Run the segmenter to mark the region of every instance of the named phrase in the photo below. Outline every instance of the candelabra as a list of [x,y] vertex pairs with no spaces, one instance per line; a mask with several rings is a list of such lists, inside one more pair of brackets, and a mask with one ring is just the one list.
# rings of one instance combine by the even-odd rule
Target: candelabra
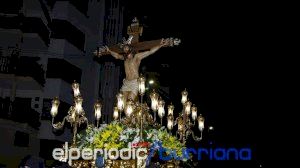
[[[116,107],[114,107],[114,111],[113,114],[114,120],[118,120],[123,124],[127,126],[132,127],[140,128],[140,138],[142,141],[143,137],[143,128],[148,125],[155,125],[155,121],[149,112],[149,108],[146,103],[144,103],[143,99],[145,92],[146,88],[145,87],[145,78],[141,75],[138,79],[138,92],[140,97],[139,97],[138,101],[133,101],[132,99],[126,100],[125,99],[123,94],[121,93],[117,94],[117,100]],[[122,112],[126,113],[124,118],[121,117],[122,113]]]
[[[60,102],[57,96],[52,101],[52,107],[50,112],[52,117],[52,125],[54,129],[62,129],[65,123],[65,121],[69,122],[73,128],[73,142],[72,146],[76,144],[76,138],[77,130],[80,125],[86,123],[88,126],[88,120],[85,115],[85,112],[82,106],[83,100],[81,96],[79,87],[79,83],[75,82],[72,85],[72,87],[74,95],[73,94],[74,105],[69,108],[67,116],[64,117],[62,122],[54,123],[54,119],[58,113],[58,109]],[[97,128],[99,124],[99,120],[101,116],[101,105],[99,101],[97,101],[94,106],[95,114],[95,116],[97,120]]]
[[[163,119],[165,115],[165,102],[155,91],[151,92],[150,96],[151,102],[151,107],[150,109],[147,104],[143,102],[143,98],[145,94],[145,78],[141,76],[138,80],[139,101],[135,102],[131,100],[126,101],[122,93],[117,94],[117,100],[116,107],[114,107],[114,111],[113,116],[115,120],[118,120],[122,123],[128,126],[134,126],[140,128],[140,134],[141,140],[143,137],[142,133],[144,125],[151,125],[155,127],[161,127],[163,124]],[[174,126],[178,125],[178,129],[175,134],[178,135],[181,142],[185,142],[187,137],[191,135],[196,142],[202,140],[202,133],[204,129],[204,118],[201,114],[197,117],[197,107],[191,103],[188,99],[188,93],[185,89],[182,93],[182,97],[181,102],[183,106],[182,112],[180,113],[178,117],[174,120],[173,112],[175,107],[172,103],[167,107],[168,111],[167,120],[167,128],[171,135],[171,132]],[[200,131],[200,137],[196,137],[192,129],[196,124],[196,119],[198,122],[198,128]],[[157,114],[160,120],[160,125],[156,123],[156,116]],[[121,118],[122,112],[125,112],[125,117]],[[152,109],[153,116],[149,113]],[[189,118],[191,114],[191,119]]]
[[[177,126],[178,124],[178,130],[176,131],[176,135],[179,135],[179,140],[185,143],[189,135],[192,135],[192,138],[196,141],[201,141],[202,139],[202,135],[204,128],[204,123],[205,119],[204,118],[201,114],[197,117],[197,108],[194,104],[192,107],[192,103],[188,100],[188,93],[185,89],[182,93],[181,104],[182,102],[183,107],[182,111],[179,115],[174,121],[173,113],[174,109],[174,107],[172,104],[168,106],[168,120],[167,127],[170,132],[176,124]],[[200,137],[195,136],[195,135],[192,129],[196,124],[195,123],[196,119],[198,122],[198,128],[200,132]],[[190,116],[191,114],[191,117],[193,122],[191,122]]]

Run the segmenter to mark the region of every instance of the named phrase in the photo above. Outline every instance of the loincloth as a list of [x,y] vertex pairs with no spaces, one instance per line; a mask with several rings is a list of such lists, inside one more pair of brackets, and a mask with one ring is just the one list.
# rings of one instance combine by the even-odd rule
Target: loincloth
[[138,80],[136,79],[130,80],[124,79],[123,82],[123,84],[121,88],[121,91],[124,92],[126,91],[134,93],[136,96],[138,93]]

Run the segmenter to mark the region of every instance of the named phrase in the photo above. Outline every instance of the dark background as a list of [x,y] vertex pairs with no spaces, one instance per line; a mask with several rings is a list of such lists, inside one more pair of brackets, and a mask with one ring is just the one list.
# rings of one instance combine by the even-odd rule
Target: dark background
[[[211,142],[217,146],[232,147],[249,147],[253,150],[252,161],[236,162],[207,161],[209,167],[224,167],[229,166],[252,167],[264,167],[266,160],[266,151],[265,147],[267,144],[265,122],[266,118],[270,112],[269,100],[270,94],[270,87],[268,82],[272,75],[273,70],[269,67],[270,63],[268,51],[270,29],[268,27],[272,14],[266,11],[265,4],[253,3],[226,2],[178,1],[137,1],[127,0],[125,4],[128,12],[125,20],[129,23],[135,15],[144,26],[144,32],[142,40],[148,40],[171,37],[181,38],[182,42],[180,46],[172,48],[164,48],[143,61],[143,65],[149,70],[159,70],[161,84],[169,85],[173,94],[170,95],[172,100],[180,102],[180,93],[184,88],[188,88],[190,100],[197,105],[199,110],[206,118],[206,126],[213,125],[215,130],[208,135],[206,140],[196,145],[209,147]],[[164,71],[160,64],[167,64],[171,67]],[[194,146],[195,141],[187,145]],[[207,162],[201,162],[202,166]]]

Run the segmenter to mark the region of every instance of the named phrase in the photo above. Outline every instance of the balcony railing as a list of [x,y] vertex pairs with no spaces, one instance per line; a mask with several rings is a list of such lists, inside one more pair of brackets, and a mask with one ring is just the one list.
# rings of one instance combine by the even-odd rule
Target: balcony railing
[[0,56],[0,72],[3,73],[8,73],[13,71],[11,61],[12,60],[8,57],[6,57]]
[[21,57],[19,58],[15,56],[8,57],[2,56],[0,56],[0,73],[10,74],[14,74],[17,76],[31,77],[35,80],[42,86],[44,86],[45,82],[45,75],[44,77],[45,72],[40,64],[37,63],[38,59],[41,59],[37,57]]

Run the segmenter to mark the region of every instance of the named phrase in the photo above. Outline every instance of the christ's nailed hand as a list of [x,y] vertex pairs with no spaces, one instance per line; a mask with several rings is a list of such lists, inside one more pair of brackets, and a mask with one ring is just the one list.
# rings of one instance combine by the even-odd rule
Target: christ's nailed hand
[[168,45],[168,39],[161,39],[160,46],[163,47]]
[[106,46],[104,46],[100,48],[94,52],[95,55],[101,57],[99,56],[103,56],[104,53],[109,52],[110,52],[109,48]]

